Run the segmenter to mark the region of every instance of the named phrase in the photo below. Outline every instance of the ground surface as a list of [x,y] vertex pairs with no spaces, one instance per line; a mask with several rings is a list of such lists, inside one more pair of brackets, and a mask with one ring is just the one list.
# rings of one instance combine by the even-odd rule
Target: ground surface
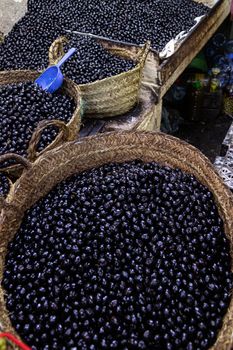
[[216,156],[219,156],[222,143],[230,126],[232,122],[232,118],[222,115],[214,121],[207,123],[199,121],[200,122],[188,122],[181,126],[180,130],[174,135],[190,143],[198,148],[213,162],[214,162]]
[[15,23],[23,16],[26,11],[27,4],[27,0],[0,0],[0,31],[5,34],[9,32]]

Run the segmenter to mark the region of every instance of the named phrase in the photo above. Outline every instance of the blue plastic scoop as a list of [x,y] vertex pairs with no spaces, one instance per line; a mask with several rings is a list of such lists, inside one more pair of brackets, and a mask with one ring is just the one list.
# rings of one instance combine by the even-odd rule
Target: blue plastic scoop
[[56,65],[50,67],[45,70],[35,81],[35,83],[39,85],[42,89],[52,93],[59,89],[61,87],[64,78],[60,69],[63,63],[64,63],[73,55],[76,50],[75,48],[71,48]]

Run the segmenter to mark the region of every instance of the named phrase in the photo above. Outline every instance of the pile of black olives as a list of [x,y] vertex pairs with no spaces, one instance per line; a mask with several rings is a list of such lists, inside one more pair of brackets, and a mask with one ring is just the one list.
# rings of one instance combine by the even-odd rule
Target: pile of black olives
[[212,195],[207,188],[198,182],[195,177],[175,169],[160,166],[153,162],[144,164],[140,160],[118,164],[108,164],[72,177],[57,185],[48,195],[27,211],[21,226],[8,248],[3,283],[6,293],[6,301],[12,323],[19,334],[34,350],[115,349],[150,349],[167,350],[182,349],[193,350],[208,349],[215,341],[230,300],[232,285],[231,260],[228,241],[224,234],[223,223],[220,217]]
[[[39,122],[43,120],[47,120],[58,119],[67,122],[71,119],[75,108],[75,103],[71,98],[58,92],[51,94],[42,90],[39,86],[32,82],[26,82],[24,83],[4,85],[0,86],[0,154],[4,154],[10,152],[16,153],[25,156],[31,136]],[[44,133],[40,145],[42,149],[54,140],[57,130],[49,128]]]
[[52,21],[54,20],[52,14],[46,14],[46,11],[42,10],[33,13],[28,13],[14,26],[12,30],[5,39],[3,44],[0,45],[0,70],[14,70],[21,69],[42,70],[49,65],[48,54],[49,48],[52,43],[60,34],[60,30],[56,28],[56,23]]
[[[40,69],[45,68],[48,64],[48,49],[51,44],[58,36],[67,34],[66,30],[73,30],[90,33],[136,44],[143,44],[148,40],[152,42],[152,47],[160,51],[164,48],[167,43],[182,31],[188,31],[195,23],[195,18],[208,13],[209,9],[204,5],[191,0],[74,0],[52,0],[48,1],[36,0],[29,3],[29,12],[15,25],[13,29],[6,38],[4,44],[0,46],[0,70],[23,68],[36,69]],[[105,65],[105,61],[106,55],[101,56],[101,51],[99,55],[99,60]],[[117,73],[113,70],[112,75]]]
[[77,51],[64,67],[63,72],[66,76],[74,81],[79,84],[84,84],[110,77],[114,74],[114,75],[126,72],[134,67],[135,63],[131,60],[124,59],[112,54],[108,51],[99,43],[95,39],[87,37],[71,36],[69,42],[66,46],[66,51],[71,47],[76,47]]

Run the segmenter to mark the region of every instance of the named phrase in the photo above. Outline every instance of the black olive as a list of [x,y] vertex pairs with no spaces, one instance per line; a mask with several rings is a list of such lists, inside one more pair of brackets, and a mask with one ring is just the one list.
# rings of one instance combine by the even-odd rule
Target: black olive
[[[4,70],[25,68],[30,69],[43,69],[48,66],[48,50],[53,41],[61,35],[67,35],[66,30],[85,32],[135,44],[144,44],[146,40],[150,40],[153,48],[161,51],[170,40],[183,31],[188,31],[195,23],[194,19],[208,13],[209,8],[192,0],[102,0],[54,0],[46,1],[32,0],[29,4],[29,11],[13,28],[0,47],[0,69]],[[95,56],[90,58],[91,52],[86,51],[77,43],[77,48],[84,51],[78,54],[77,58],[83,58],[83,61],[70,64],[71,71],[68,73],[76,78],[78,73],[78,82],[87,82],[104,77],[106,73],[111,74],[108,70],[111,66],[108,61],[106,54],[100,48],[99,55],[95,54],[96,50],[87,45],[86,48],[91,50]],[[115,73],[129,68],[132,64],[123,60],[116,62]],[[103,69],[99,70],[102,63]],[[64,71],[69,69],[64,66]],[[88,71],[88,62],[90,66]],[[74,72],[77,67],[77,73]]]
[[[71,119],[75,108],[75,105],[73,101],[69,96],[60,94],[59,92],[52,94],[42,90],[39,86],[31,82],[24,83],[4,85],[0,86],[0,122],[1,126],[0,139],[0,154],[11,152],[26,156],[28,145],[33,132],[40,121],[45,120],[58,119],[67,122]],[[38,149],[44,148],[53,141],[57,133],[56,127],[49,127],[44,132]],[[10,161],[4,163],[5,166],[10,164]]]

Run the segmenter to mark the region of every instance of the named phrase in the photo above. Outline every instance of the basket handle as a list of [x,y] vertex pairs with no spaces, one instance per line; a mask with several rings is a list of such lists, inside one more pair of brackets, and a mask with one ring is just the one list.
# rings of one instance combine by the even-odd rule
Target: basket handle
[[49,64],[52,65],[56,64],[59,60],[64,54],[64,45],[68,43],[70,41],[64,36],[60,36],[62,37],[57,38],[51,45],[49,49],[49,54],[48,52],[49,58]]
[[[24,157],[14,153],[7,153],[5,154],[0,156],[0,163],[2,163],[8,160],[15,160],[17,164],[19,164],[23,166],[24,168],[29,169],[31,168],[31,163],[25,158]],[[0,171],[2,171],[4,170],[0,168]]]
[[5,36],[3,32],[0,31],[0,43],[1,45],[4,41]]
[[[15,160],[17,164],[19,164],[23,166],[27,170],[31,168],[32,164],[25,158],[21,156],[14,153],[7,153],[5,154],[0,156],[0,163],[2,163],[8,160]],[[9,205],[5,199],[4,197],[0,197],[0,211],[4,208],[10,207],[9,206]],[[1,169],[0,167],[0,172],[1,172],[5,173],[5,169]]]
[[139,65],[144,66],[146,60],[151,47],[151,43],[150,41],[146,41],[146,42],[143,46],[139,52],[137,56],[137,61],[141,64]]
[[[65,142],[69,140],[69,133],[70,135],[69,129],[66,124],[65,122],[58,120],[44,120],[39,123],[33,134],[29,143],[28,150],[27,150],[29,161],[34,161],[43,153],[47,151],[60,145],[62,143],[60,142]],[[37,147],[40,141],[43,132],[48,126],[53,126],[58,127],[59,131],[60,131],[59,134],[52,143],[43,150],[41,152],[37,152]]]

